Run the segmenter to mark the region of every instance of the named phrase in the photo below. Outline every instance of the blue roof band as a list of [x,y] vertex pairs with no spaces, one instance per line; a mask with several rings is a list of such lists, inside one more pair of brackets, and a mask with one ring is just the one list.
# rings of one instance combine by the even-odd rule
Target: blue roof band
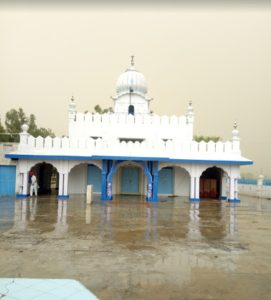
[[173,159],[166,157],[148,157],[116,156],[83,156],[61,155],[41,155],[19,154],[6,154],[5,157],[12,159],[29,159],[34,160],[38,159],[57,160],[104,160],[102,159],[111,160],[115,160],[132,161],[136,160],[147,161],[157,161],[177,163],[196,163],[203,164],[207,163],[214,164],[222,164],[245,165],[250,165],[254,162],[250,160],[245,161],[221,160],[214,160],[192,159]]

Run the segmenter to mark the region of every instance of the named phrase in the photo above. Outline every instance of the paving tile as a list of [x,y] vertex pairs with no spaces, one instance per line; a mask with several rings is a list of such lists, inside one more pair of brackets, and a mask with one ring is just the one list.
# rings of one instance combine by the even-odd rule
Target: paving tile
[[61,300],[70,299],[94,300],[98,299],[90,292],[79,282],[75,280],[69,279],[30,279],[18,278],[14,279],[10,278],[4,278],[0,280],[0,293],[6,296],[0,297],[0,299],[13,300]]
[[25,287],[30,287],[34,285],[40,283],[38,282],[43,282],[43,279],[39,279],[23,278],[14,278],[14,282],[19,285]]
[[80,292],[80,289],[76,288],[75,288],[72,286],[63,286],[65,287],[56,288],[52,290],[48,290],[46,291],[55,296],[62,297],[63,299],[68,297],[78,292]]
[[19,299],[12,297],[8,296],[4,296],[0,298],[2,300],[2,299],[7,300],[17,300]]
[[20,285],[18,285],[14,279],[0,279],[0,293],[6,295],[11,295],[11,293],[14,293],[24,289],[24,287]]
[[86,289],[86,290],[79,291],[79,292],[67,298],[64,299],[66,300],[98,300],[98,298],[93,294]]
[[57,296],[55,296],[51,294],[44,292],[43,294],[36,297],[30,300],[62,300],[65,298],[61,297],[61,298]]
[[38,290],[36,290],[32,288],[28,287],[14,292],[9,293],[10,296],[16,298],[16,299],[25,300],[31,300],[38,296],[43,294],[43,292]]

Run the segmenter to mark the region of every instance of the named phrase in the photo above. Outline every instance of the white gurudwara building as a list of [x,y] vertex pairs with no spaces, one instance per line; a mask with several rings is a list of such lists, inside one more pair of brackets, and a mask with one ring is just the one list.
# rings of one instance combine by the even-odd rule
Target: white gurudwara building
[[114,112],[102,114],[78,112],[73,97],[70,102],[68,112],[68,119],[69,125],[67,137],[44,138],[40,137],[35,138],[27,133],[28,125],[23,125],[20,135],[20,142],[17,151],[6,155],[6,157],[16,161],[16,191],[18,197],[26,197],[29,193],[29,173],[35,171],[39,182],[39,193],[47,193],[55,189],[59,198],[67,198],[72,194],[85,194],[88,185],[93,185],[93,192],[100,193],[102,200],[112,200],[115,194],[145,195],[147,201],[157,201],[159,195],[184,196],[189,197],[191,201],[198,201],[203,197],[222,199],[227,199],[231,202],[238,202],[238,179],[240,175],[240,166],[253,163],[241,155],[239,133],[235,123],[231,141],[223,142],[197,142],[193,140],[193,133],[194,115],[192,103],[189,103],[187,111],[183,116],[158,116],[150,111],[150,104],[151,98],[147,97],[147,87],[144,75],[136,70],[132,58],[130,67],[118,77],[116,95],[112,98],[114,102]]

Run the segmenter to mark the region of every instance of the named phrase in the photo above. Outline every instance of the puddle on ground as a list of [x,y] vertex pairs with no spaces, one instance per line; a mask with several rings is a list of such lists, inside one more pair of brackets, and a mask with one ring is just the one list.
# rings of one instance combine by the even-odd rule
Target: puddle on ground
[[84,196],[71,196],[70,200],[58,200],[54,197],[29,198],[25,199],[0,198],[0,277],[57,278],[77,278],[101,299],[258,299],[270,299],[271,263],[270,252],[271,246],[270,234],[271,226],[271,201],[241,196],[241,204],[231,205],[224,201],[210,200],[205,199],[198,203],[190,203],[186,197],[161,198],[158,203],[146,203],[143,197],[120,196],[109,202],[104,202],[95,197],[92,205],[86,205]]

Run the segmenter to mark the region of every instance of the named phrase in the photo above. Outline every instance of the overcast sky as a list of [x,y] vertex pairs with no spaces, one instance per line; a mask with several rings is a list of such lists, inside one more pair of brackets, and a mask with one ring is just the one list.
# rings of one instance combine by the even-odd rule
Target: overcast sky
[[153,97],[152,108],[157,114],[180,115],[185,114],[188,102],[192,99],[195,112],[195,134],[218,135],[224,140],[230,139],[233,123],[237,121],[240,132],[242,155],[255,161],[253,166],[241,168],[243,173],[253,172],[257,176],[261,173],[271,178],[271,135],[270,131],[271,91],[271,5],[257,5],[215,6],[210,2],[207,6],[192,5],[177,5],[172,0],[166,5],[152,3],[124,6],[121,1],[113,5],[106,2],[101,7],[96,3],[86,6],[83,1],[76,5],[44,5],[34,6],[29,2],[19,6],[0,5],[0,116],[3,123],[6,112],[10,109],[22,107],[27,114],[34,113],[39,126],[50,128],[58,135],[67,134],[67,110],[70,97],[74,95],[79,111],[92,111],[96,104],[106,107],[113,106],[110,96],[114,96],[117,77],[129,66],[130,55],[135,55],[135,67],[145,75],[149,88],[148,96]]

